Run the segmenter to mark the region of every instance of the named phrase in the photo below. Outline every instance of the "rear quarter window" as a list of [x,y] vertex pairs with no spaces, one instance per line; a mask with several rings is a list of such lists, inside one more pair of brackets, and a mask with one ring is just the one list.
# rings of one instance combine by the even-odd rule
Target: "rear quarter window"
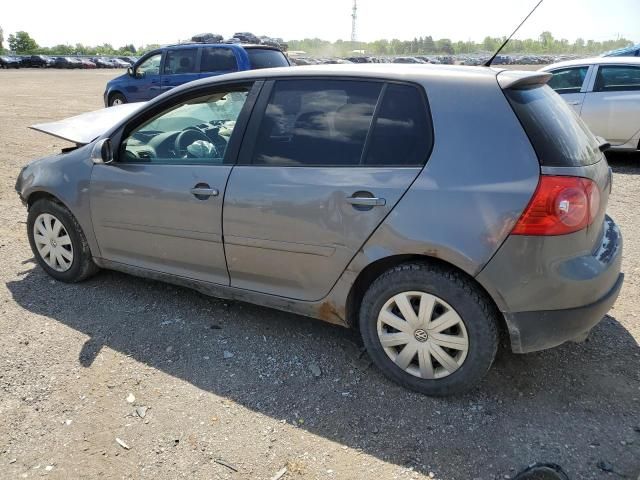
[[262,48],[249,48],[251,49],[246,49],[252,69],[259,69],[281,67],[285,67],[289,66],[289,63],[285,56],[281,51]]
[[588,128],[559,95],[548,86],[544,85],[531,88],[504,90],[507,98],[530,140],[542,166],[584,166],[596,163],[602,158],[598,142]]

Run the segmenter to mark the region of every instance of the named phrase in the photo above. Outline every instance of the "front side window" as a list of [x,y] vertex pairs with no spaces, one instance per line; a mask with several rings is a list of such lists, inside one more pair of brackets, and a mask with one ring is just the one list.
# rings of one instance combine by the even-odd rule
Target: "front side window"
[[223,47],[210,47],[208,48],[204,48],[202,52],[201,65],[200,72],[217,72],[219,71],[228,72],[238,71],[237,63],[235,55],[231,49]]
[[145,60],[137,67],[136,72],[137,74],[154,75],[158,75],[160,72],[160,68],[162,53],[157,54],[153,55]]
[[197,48],[188,48],[186,49],[167,50],[163,72],[164,75],[177,74],[181,74],[196,73],[196,68]]
[[121,151],[121,159],[125,162],[140,162],[172,164],[195,164],[199,163],[222,164],[237,120],[245,103],[250,87],[246,86],[230,90],[220,91],[180,103],[133,130],[122,144]]
[[633,91],[640,90],[640,67],[632,66],[600,66],[597,73],[594,91],[598,92],[607,91]]
[[282,80],[276,82],[259,128],[251,163],[259,165],[307,166],[352,166],[360,164],[365,143],[382,86],[382,83],[341,80]]
[[553,77],[549,80],[548,85],[559,94],[574,93],[579,93],[581,89],[588,70],[587,66],[562,69],[553,71]]

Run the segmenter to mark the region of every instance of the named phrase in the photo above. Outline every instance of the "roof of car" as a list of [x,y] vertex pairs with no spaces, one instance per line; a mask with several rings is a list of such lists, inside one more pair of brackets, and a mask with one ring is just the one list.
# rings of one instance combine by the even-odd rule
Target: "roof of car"
[[203,46],[212,47],[226,47],[233,46],[239,48],[263,48],[268,49],[281,50],[277,47],[272,45],[262,44],[243,43],[225,42],[208,43],[206,42],[184,42],[186,43],[166,45],[158,48],[157,50],[168,49],[184,48],[191,47],[195,48]]
[[614,65],[640,65],[640,57],[591,57],[589,58],[575,59],[556,63],[543,67],[541,70],[555,69],[561,67],[601,64]]
[[330,64],[248,70],[214,77],[208,77],[191,83],[190,85],[212,83],[217,83],[221,81],[248,80],[261,78],[292,77],[327,76],[382,78],[394,80],[400,80],[419,77],[434,77],[473,76],[494,77],[504,69],[494,68],[447,65],[415,64],[361,64],[354,63],[350,64]]

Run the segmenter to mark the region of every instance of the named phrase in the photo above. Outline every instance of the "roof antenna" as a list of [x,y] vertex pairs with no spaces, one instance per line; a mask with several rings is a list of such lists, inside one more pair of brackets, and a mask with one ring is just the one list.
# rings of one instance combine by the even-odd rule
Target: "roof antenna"
[[544,0],[540,0],[531,11],[517,27],[492,56],[484,65],[486,67],[490,67],[492,63],[496,57],[502,50],[511,39],[513,36],[527,20],[534,12],[542,2]]

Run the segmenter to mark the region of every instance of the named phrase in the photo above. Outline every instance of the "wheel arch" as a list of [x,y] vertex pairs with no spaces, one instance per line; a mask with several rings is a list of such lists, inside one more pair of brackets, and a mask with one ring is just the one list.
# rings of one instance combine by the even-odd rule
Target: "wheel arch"
[[397,254],[376,259],[359,272],[348,293],[345,308],[345,319],[349,327],[358,329],[358,319],[362,300],[369,286],[383,273],[399,265],[409,263],[427,263],[431,265],[437,265],[455,270],[472,282],[491,304],[495,310],[496,316],[499,320],[499,331],[501,339],[508,339],[508,330],[506,321],[496,302],[493,297],[482,284],[462,269],[451,263],[436,257],[422,254]]
[[50,192],[43,190],[36,190],[31,192],[26,199],[28,211],[38,200],[46,199],[62,205],[70,211],[71,211],[68,205],[65,204],[61,199]]

